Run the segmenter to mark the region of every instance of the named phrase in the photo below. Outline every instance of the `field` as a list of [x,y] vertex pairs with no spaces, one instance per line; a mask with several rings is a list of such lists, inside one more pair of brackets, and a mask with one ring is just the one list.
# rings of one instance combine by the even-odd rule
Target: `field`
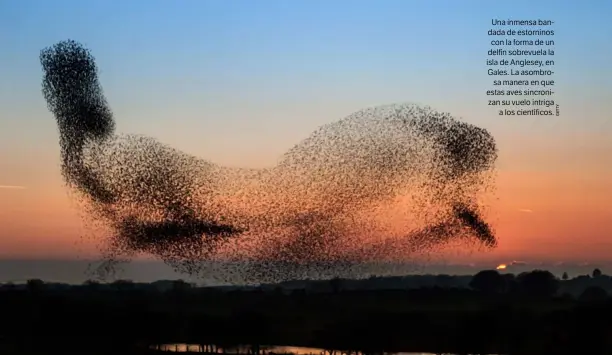
[[427,288],[404,290],[334,290],[330,292],[314,292],[303,290],[226,290],[210,288],[194,288],[179,281],[168,291],[126,283],[108,285],[94,284],[52,289],[41,283],[33,282],[24,288],[3,288],[0,292],[0,309],[3,320],[0,324],[3,354],[46,353],[84,353],[117,354],[124,351],[130,354],[142,353],[151,345],[169,343],[214,344],[223,349],[245,344],[258,353],[263,345],[299,346],[367,353],[398,352],[539,354],[599,354],[612,353],[612,303],[606,296],[576,299],[572,297],[529,292],[525,289],[502,292],[490,292],[465,288]]

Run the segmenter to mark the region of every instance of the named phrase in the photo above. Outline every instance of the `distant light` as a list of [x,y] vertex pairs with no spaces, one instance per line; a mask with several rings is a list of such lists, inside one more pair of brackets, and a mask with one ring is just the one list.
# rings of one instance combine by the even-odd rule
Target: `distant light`
[[498,270],[503,270],[507,268],[507,265],[505,264],[501,264],[495,268]]

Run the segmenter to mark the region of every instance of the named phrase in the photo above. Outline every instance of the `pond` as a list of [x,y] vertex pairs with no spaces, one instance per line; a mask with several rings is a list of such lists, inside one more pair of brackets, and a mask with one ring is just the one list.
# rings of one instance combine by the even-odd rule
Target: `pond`
[[[284,354],[307,355],[330,355],[328,350],[317,348],[282,346],[261,346],[260,354],[264,355],[269,354]],[[213,352],[213,347],[196,344],[188,344],[179,343],[175,344],[163,344],[156,346],[152,346],[153,349],[157,349],[161,351],[178,352]],[[241,347],[227,348],[225,349],[217,348],[217,352],[228,354],[250,354],[250,347]],[[440,354],[416,352],[401,352],[392,354],[396,355],[438,355]],[[338,350],[332,355],[363,355],[362,353],[350,352]],[[443,354],[446,355],[453,355],[451,354]]]

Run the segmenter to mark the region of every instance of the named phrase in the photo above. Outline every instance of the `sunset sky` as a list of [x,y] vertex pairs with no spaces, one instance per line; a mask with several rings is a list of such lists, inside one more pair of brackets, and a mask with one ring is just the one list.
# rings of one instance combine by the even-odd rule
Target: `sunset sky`
[[[612,258],[612,29],[612,2],[604,0],[504,1],[409,0],[353,1],[192,0],[72,1],[16,0],[0,2],[0,258],[73,258],[93,252],[92,243],[79,239],[86,231],[64,187],[60,173],[58,132],[41,94],[40,50],[61,40],[74,39],[91,48],[100,69],[101,84],[114,111],[118,133],[146,134],[181,150],[226,166],[269,167],[288,149],[323,124],[330,123],[363,108],[386,103],[414,102],[447,112],[491,131],[499,146],[497,198],[490,212],[500,241],[497,250],[470,258],[525,259],[560,261],[604,260]],[[556,102],[560,107],[560,117],[500,117],[493,107],[488,107],[485,92],[493,86],[485,64],[491,38],[486,35],[493,19],[554,19]]]

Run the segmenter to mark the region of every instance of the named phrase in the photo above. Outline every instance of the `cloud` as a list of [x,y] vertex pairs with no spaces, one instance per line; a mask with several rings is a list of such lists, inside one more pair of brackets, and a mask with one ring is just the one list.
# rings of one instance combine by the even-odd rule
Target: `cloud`
[[534,211],[530,209],[519,209],[518,211],[526,213],[533,213]]
[[6,185],[0,185],[0,189],[26,189],[26,187],[24,186]]

